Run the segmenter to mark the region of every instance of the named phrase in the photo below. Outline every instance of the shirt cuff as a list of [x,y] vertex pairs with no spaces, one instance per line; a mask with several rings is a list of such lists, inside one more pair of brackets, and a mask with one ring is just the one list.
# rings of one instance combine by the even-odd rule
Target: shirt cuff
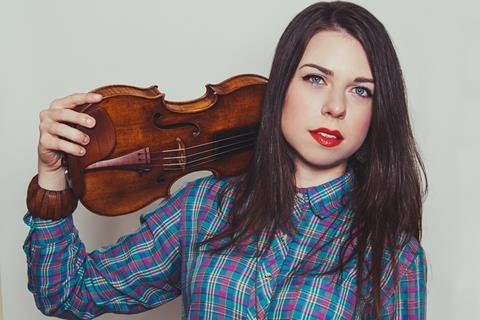
[[53,221],[54,220],[47,220],[32,216],[30,212],[27,212],[24,217],[23,220],[26,225],[30,227],[30,238],[32,242],[55,242],[59,241],[63,239],[68,235],[72,233],[77,232],[73,224],[73,218],[71,214],[65,218]]

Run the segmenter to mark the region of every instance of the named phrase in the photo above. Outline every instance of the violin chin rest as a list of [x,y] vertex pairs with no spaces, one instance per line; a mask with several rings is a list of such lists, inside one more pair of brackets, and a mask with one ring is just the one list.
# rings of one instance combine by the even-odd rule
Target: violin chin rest
[[92,164],[108,157],[113,152],[116,142],[116,137],[115,128],[111,119],[105,109],[92,103],[81,112],[83,112],[95,118],[96,124],[93,128],[89,128],[78,125],[74,127],[86,134],[91,138],[89,144],[85,146],[86,150],[86,154],[83,156],[75,156],[68,154],[66,158],[68,169],[69,182],[74,193],[79,199],[82,198],[85,190],[85,168]]

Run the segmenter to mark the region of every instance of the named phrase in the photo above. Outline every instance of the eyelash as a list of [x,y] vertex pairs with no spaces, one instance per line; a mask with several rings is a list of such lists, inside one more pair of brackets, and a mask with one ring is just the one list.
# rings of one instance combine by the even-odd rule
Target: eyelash
[[[301,78],[305,81],[307,81],[314,85],[318,85],[318,82],[312,80],[315,78],[323,81],[324,82],[325,82],[324,78],[318,75],[312,74],[310,74],[303,77]],[[373,95],[369,88],[359,86],[361,87],[356,87],[353,89],[362,89],[367,94],[365,95],[357,94],[362,98],[371,98]]]

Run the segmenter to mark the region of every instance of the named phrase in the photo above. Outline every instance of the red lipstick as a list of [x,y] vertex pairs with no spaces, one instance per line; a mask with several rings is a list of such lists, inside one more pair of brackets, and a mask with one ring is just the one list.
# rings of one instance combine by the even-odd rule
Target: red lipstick
[[318,129],[309,130],[309,131],[312,136],[317,142],[323,146],[328,147],[333,147],[338,145],[342,142],[344,138],[338,130],[330,130],[326,128],[316,128]]

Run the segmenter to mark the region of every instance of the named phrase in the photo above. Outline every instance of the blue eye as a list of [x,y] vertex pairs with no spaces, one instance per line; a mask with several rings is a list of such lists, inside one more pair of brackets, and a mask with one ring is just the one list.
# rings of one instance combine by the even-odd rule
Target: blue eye
[[354,90],[355,93],[360,96],[365,98],[369,98],[372,97],[372,94],[370,90],[364,87],[355,87]]
[[324,77],[322,77],[318,75],[310,74],[312,75],[307,75],[302,78],[304,80],[309,82],[314,85],[319,85],[323,83],[321,82],[325,82],[323,78]]

